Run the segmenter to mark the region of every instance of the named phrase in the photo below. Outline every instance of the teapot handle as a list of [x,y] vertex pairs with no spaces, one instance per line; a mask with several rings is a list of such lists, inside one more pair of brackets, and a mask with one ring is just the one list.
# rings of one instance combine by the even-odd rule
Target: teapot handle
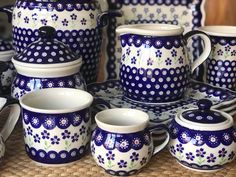
[[165,124],[159,124],[161,125],[156,125],[152,127],[148,128],[148,129],[151,133],[155,130],[164,130],[166,132],[167,136],[164,142],[161,144],[155,147],[154,150],[153,155],[155,155],[167,146],[168,142],[169,144],[170,137],[167,126],[163,125]]
[[[9,112],[8,117],[1,131],[1,134],[3,138],[4,142],[8,139],[14,128],[19,118],[21,110],[19,105],[18,102],[18,101],[11,99],[5,98],[7,99],[7,103],[4,106],[4,107],[0,113],[0,117],[7,114]],[[10,109],[10,113],[9,111]]]
[[0,12],[6,13],[8,17],[8,22],[11,23],[12,21],[12,15],[14,7],[14,5],[8,5],[6,6],[0,7]]
[[208,35],[205,33],[201,31],[195,30],[196,31],[191,31],[185,34],[184,37],[185,41],[189,42],[190,39],[195,36],[198,36],[202,38],[204,45],[204,49],[202,53],[193,63],[191,69],[192,74],[196,68],[200,65],[207,59],[211,52],[211,41]]
[[97,17],[97,21],[98,25],[100,28],[104,27],[108,24],[109,20],[109,17],[121,17],[122,15],[121,11],[117,10],[108,10],[110,11],[105,11],[98,15]]

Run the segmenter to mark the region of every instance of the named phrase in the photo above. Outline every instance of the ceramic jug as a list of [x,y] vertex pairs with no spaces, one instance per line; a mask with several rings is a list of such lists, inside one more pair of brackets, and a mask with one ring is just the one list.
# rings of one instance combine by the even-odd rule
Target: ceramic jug
[[38,29],[42,26],[53,26],[56,30],[56,39],[68,45],[73,51],[82,56],[84,64],[81,69],[81,71],[87,83],[95,82],[97,77],[102,37],[102,27],[107,23],[103,21],[105,16],[109,14],[115,14],[111,12],[101,12],[100,4],[96,1],[86,0],[39,0],[35,1],[29,0],[17,0],[15,4],[14,8],[10,6],[2,8],[0,10],[8,13],[9,17],[12,15],[13,37],[13,44],[16,51],[18,53],[22,52],[26,46],[37,40],[39,34]]
[[[193,31],[183,35],[184,30],[183,27],[173,25],[161,24],[138,24],[136,25],[127,25],[119,26],[115,31],[120,34],[122,51],[120,70],[120,80],[125,96],[133,100],[150,103],[169,102],[175,101],[181,99],[186,91],[189,81],[191,72],[193,72],[200,64],[204,62],[210,53],[211,49],[211,41],[205,33],[198,31]],[[196,35],[201,36],[205,47],[203,52],[198,59],[191,64],[191,62],[187,56],[187,40]]]

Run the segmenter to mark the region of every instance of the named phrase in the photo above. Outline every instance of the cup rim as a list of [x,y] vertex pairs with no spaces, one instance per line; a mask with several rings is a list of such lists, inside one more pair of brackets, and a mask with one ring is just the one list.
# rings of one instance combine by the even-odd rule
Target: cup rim
[[[46,88],[48,89],[43,89],[34,91],[26,94],[22,96],[19,100],[20,104],[24,109],[34,112],[50,114],[70,113],[73,112],[79,111],[89,107],[92,104],[93,100],[93,96],[89,93],[85,91],[72,88]],[[37,97],[46,98],[50,99],[49,95],[53,95],[54,94],[58,94],[68,96],[68,94],[71,94],[71,97],[73,97],[73,99],[77,99],[73,96],[83,94],[86,98],[83,104],[77,105],[70,108],[66,108],[50,109],[42,108],[34,106],[31,106],[28,102],[27,104],[27,100],[31,100],[35,98],[37,95]]]
[[[149,120],[149,115],[146,113],[142,111],[136,109],[126,108],[115,108],[111,109],[108,109],[100,112],[95,115],[95,120],[99,128],[101,128],[101,129],[109,132],[120,133],[133,133],[138,132],[143,130],[147,127]],[[129,114],[130,117],[132,117],[132,120],[129,120],[129,124],[132,122],[132,125],[113,125],[115,124],[106,123],[106,121],[110,120],[110,121],[118,116],[122,116],[120,115]],[[124,119],[123,117],[122,121],[127,120],[128,122],[128,119]],[[108,115],[112,116],[113,117],[108,117]],[[139,118],[138,122],[137,119],[137,118]],[[136,116],[139,115],[138,117]],[[135,121],[136,119],[136,123]]]
[[135,24],[133,25],[122,25],[117,28],[116,31],[118,34],[122,35],[127,33],[141,35],[161,36],[175,36],[180,35],[184,32],[184,28],[182,26],[166,24]]
[[236,26],[230,26],[216,25],[213,25],[209,26],[203,26],[197,29],[199,30],[206,33],[211,36],[227,37],[236,37]]

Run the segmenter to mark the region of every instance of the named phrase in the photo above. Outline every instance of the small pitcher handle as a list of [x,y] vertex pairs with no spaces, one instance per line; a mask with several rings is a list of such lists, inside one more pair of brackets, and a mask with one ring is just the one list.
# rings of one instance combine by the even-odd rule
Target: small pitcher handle
[[205,33],[201,31],[195,30],[196,31],[191,31],[185,34],[184,37],[185,41],[189,42],[190,39],[195,36],[198,36],[202,38],[204,45],[204,49],[202,53],[193,63],[191,69],[192,74],[196,68],[200,65],[207,59],[211,52],[211,42],[209,36]]
[[7,114],[10,108],[10,111],[7,119],[0,133],[2,133],[1,134],[3,138],[4,142],[8,139],[14,128],[19,118],[21,110],[19,105],[18,102],[18,101],[12,99],[8,99],[6,105],[5,103],[4,107],[0,113],[0,117]]
[[165,125],[159,124],[161,125],[156,125],[152,127],[148,128],[148,129],[151,133],[155,130],[164,130],[166,132],[167,136],[165,140],[162,144],[159,145],[154,148],[153,155],[155,155],[159,152],[166,147],[169,142],[170,138],[169,131],[168,133],[168,129]]

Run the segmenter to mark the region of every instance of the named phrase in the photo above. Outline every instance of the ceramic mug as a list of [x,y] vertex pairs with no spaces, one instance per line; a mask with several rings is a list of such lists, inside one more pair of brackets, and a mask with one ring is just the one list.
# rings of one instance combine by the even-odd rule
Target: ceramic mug
[[212,43],[212,50],[210,55],[207,61],[206,67],[207,72],[205,77],[207,82],[213,85],[220,87],[227,88],[232,90],[236,90],[236,27],[230,26],[205,26],[198,29],[202,31],[209,35]]
[[32,92],[25,95],[19,100],[22,107],[22,115],[24,134],[25,148],[28,155],[31,159],[41,164],[50,165],[61,165],[70,163],[80,159],[85,153],[88,148],[90,137],[90,124],[91,124],[89,107],[92,104],[93,98],[90,94],[84,91],[70,88],[52,88],[48,89],[43,89]]
[[[139,24],[135,25],[127,25],[119,26],[115,31],[120,34],[122,50],[120,73],[120,80],[125,96],[133,100],[150,103],[169,102],[178,100],[183,97],[188,85],[191,72],[192,72],[202,63],[206,60],[211,50],[211,45],[210,40],[205,33],[198,31],[192,31],[184,35],[183,34],[184,30],[183,27],[173,25],[161,24]],[[191,65],[186,53],[187,40],[196,35],[200,36],[203,40],[205,48],[199,58]]]
[[95,120],[97,124],[97,127],[93,133],[91,141],[91,151],[94,159],[100,167],[101,166],[108,173],[112,175],[121,176],[125,176],[132,175],[136,173],[143,167],[148,163],[152,156],[156,154],[161,150],[168,144],[169,140],[169,135],[167,132],[167,137],[164,142],[160,145],[154,148],[153,141],[151,134],[152,131],[162,128],[161,126],[155,126],[151,128],[147,128],[149,120],[149,117],[147,113],[137,110],[133,109],[119,108],[110,109],[100,112],[95,116]]

